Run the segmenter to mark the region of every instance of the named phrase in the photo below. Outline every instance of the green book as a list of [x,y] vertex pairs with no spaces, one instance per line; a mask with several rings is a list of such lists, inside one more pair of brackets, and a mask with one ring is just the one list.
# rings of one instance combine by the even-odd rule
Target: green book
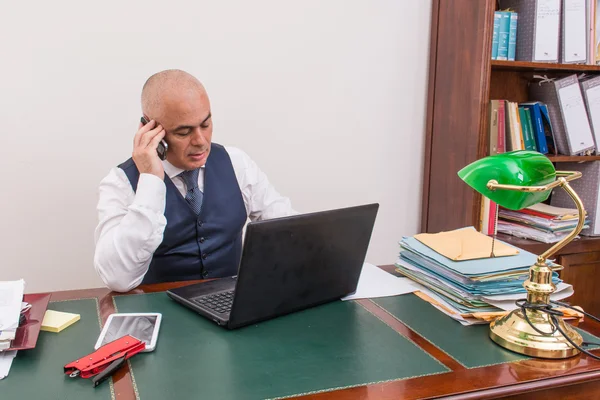
[[536,143],[535,143],[533,127],[529,109],[528,107],[520,106],[519,111],[521,121],[522,129],[523,139],[525,150],[537,151]]

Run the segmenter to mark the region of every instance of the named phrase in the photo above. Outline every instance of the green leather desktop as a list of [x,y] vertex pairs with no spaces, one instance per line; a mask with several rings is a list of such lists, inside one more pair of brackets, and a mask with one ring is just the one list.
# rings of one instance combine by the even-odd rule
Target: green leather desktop
[[[52,293],[52,301],[70,299],[49,304],[51,309],[81,313],[81,320],[60,333],[41,332],[36,349],[19,352],[8,377],[0,382],[1,398],[122,399],[202,398],[215,399],[316,398],[339,399],[414,399],[453,396],[457,398],[500,398],[507,395],[525,399],[533,393],[563,397],[584,395],[589,399],[600,393],[600,362],[584,355],[565,360],[539,360],[516,355],[494,345],[487,336],[485,327],[463,327],[412,294],[387,298],[346,302],[338,301],[229,332],[170,299],[163,291],[188,282],[145,286],[123,295],[100,289]],[[162,312],[163,320],[156,351],[137,355],[109,381],[94,389],[90,380],[68,378],[62,372],[63,365],[91,351],[100,331],[99,314],[103,322],[115,311],[124,312]],[[600,325],[586,321],[581,327],[594,334],[600,334]]]
[[164,293],[149,294],[115,297],[117,312],[161,312],[163,317],[157,348],[154,352],[134,357],[130,363],[141,399],[164,399],[173,394],[179,398],[185,398],[194,393],[200,393],[210,399],[254,399],[275,398],[439,373],[450,371],[444,365],[388,326],[356,302],[334,302],[236,330],[229,331],[173,301]]

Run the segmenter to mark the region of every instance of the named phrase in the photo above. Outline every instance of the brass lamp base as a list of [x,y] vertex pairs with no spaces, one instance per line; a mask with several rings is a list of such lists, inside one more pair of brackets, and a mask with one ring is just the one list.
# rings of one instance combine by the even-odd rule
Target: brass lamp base
[[[506,315],[493,321],[490,325],[490,338],[499,345],[514,352],[534,357],[557,359],[568,358],[576,355],[581,352],[573,347],[558,330],[551,335],[543,335],[535,331],[525,319],[521,309],[517,309]],[[546,313],[534,310],[527,310],[527,315],[532,324],[542,332],[550,332],[554,330],[552,322]],[[557,317],[560,327],[569,337],[573,342],[580,346],[583,341],[583,337],[561,318]]]

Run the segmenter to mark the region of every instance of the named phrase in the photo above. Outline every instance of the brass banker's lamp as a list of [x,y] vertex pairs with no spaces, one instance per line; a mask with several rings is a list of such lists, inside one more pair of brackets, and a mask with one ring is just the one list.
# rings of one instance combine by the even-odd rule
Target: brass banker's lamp
[[528,295],[526,301],[518,301],[519,308],[491,322],[489,334],[492,340],[501,346],[518,353],[536,357],[549,358],[566,358],[579,354],[583,340],[581,335],[562,319],[560,313],[552,309],[550,297],[556,288],[552,281],[553,270],[547,264],[548,259],[576,237],[584,227],[585,215],[583,204],[568,182],[581,177],[581,172],[557,172],[550,160],[540,153],[532,151],[513,151],[483,158],[470,164],[458,172],[459,177],[475,190],[501,206],[515,211],[546,200],[553,189],[559,187],[566,191],[575,203],[579,213],[578,224],[573,231],[538,257],[536,262],[529,270],[529,278],[523,283]]

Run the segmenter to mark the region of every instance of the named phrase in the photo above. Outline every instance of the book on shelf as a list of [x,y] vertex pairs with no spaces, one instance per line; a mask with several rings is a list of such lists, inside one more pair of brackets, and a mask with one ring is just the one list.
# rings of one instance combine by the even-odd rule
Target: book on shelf
[[519,103],[503,99],[492,99],[490,103],[489,122],[489,155],[507,151],[522,150],[530,150],[537,151],[543,154],[549,154],[554,142],[552,131],[552,123],[546,115],[547,105],[539,101],[532,101]]
[[548,146],[548,142],[546,138],[546,132],[544,126],[542,107],[546,106],[542,102],[535,101],[531,102],[525,102],[520,105],[527,110],[531,121],[531,130],[535,147],[537,151],[543,154],[549,154]]
[[507,60],[514,61],[516,52],[516,43],[517,23],[518,17],[517,13],[510,11],[496,11],[494,17],[494,23],[492,49],[492,59],[497,60]]

